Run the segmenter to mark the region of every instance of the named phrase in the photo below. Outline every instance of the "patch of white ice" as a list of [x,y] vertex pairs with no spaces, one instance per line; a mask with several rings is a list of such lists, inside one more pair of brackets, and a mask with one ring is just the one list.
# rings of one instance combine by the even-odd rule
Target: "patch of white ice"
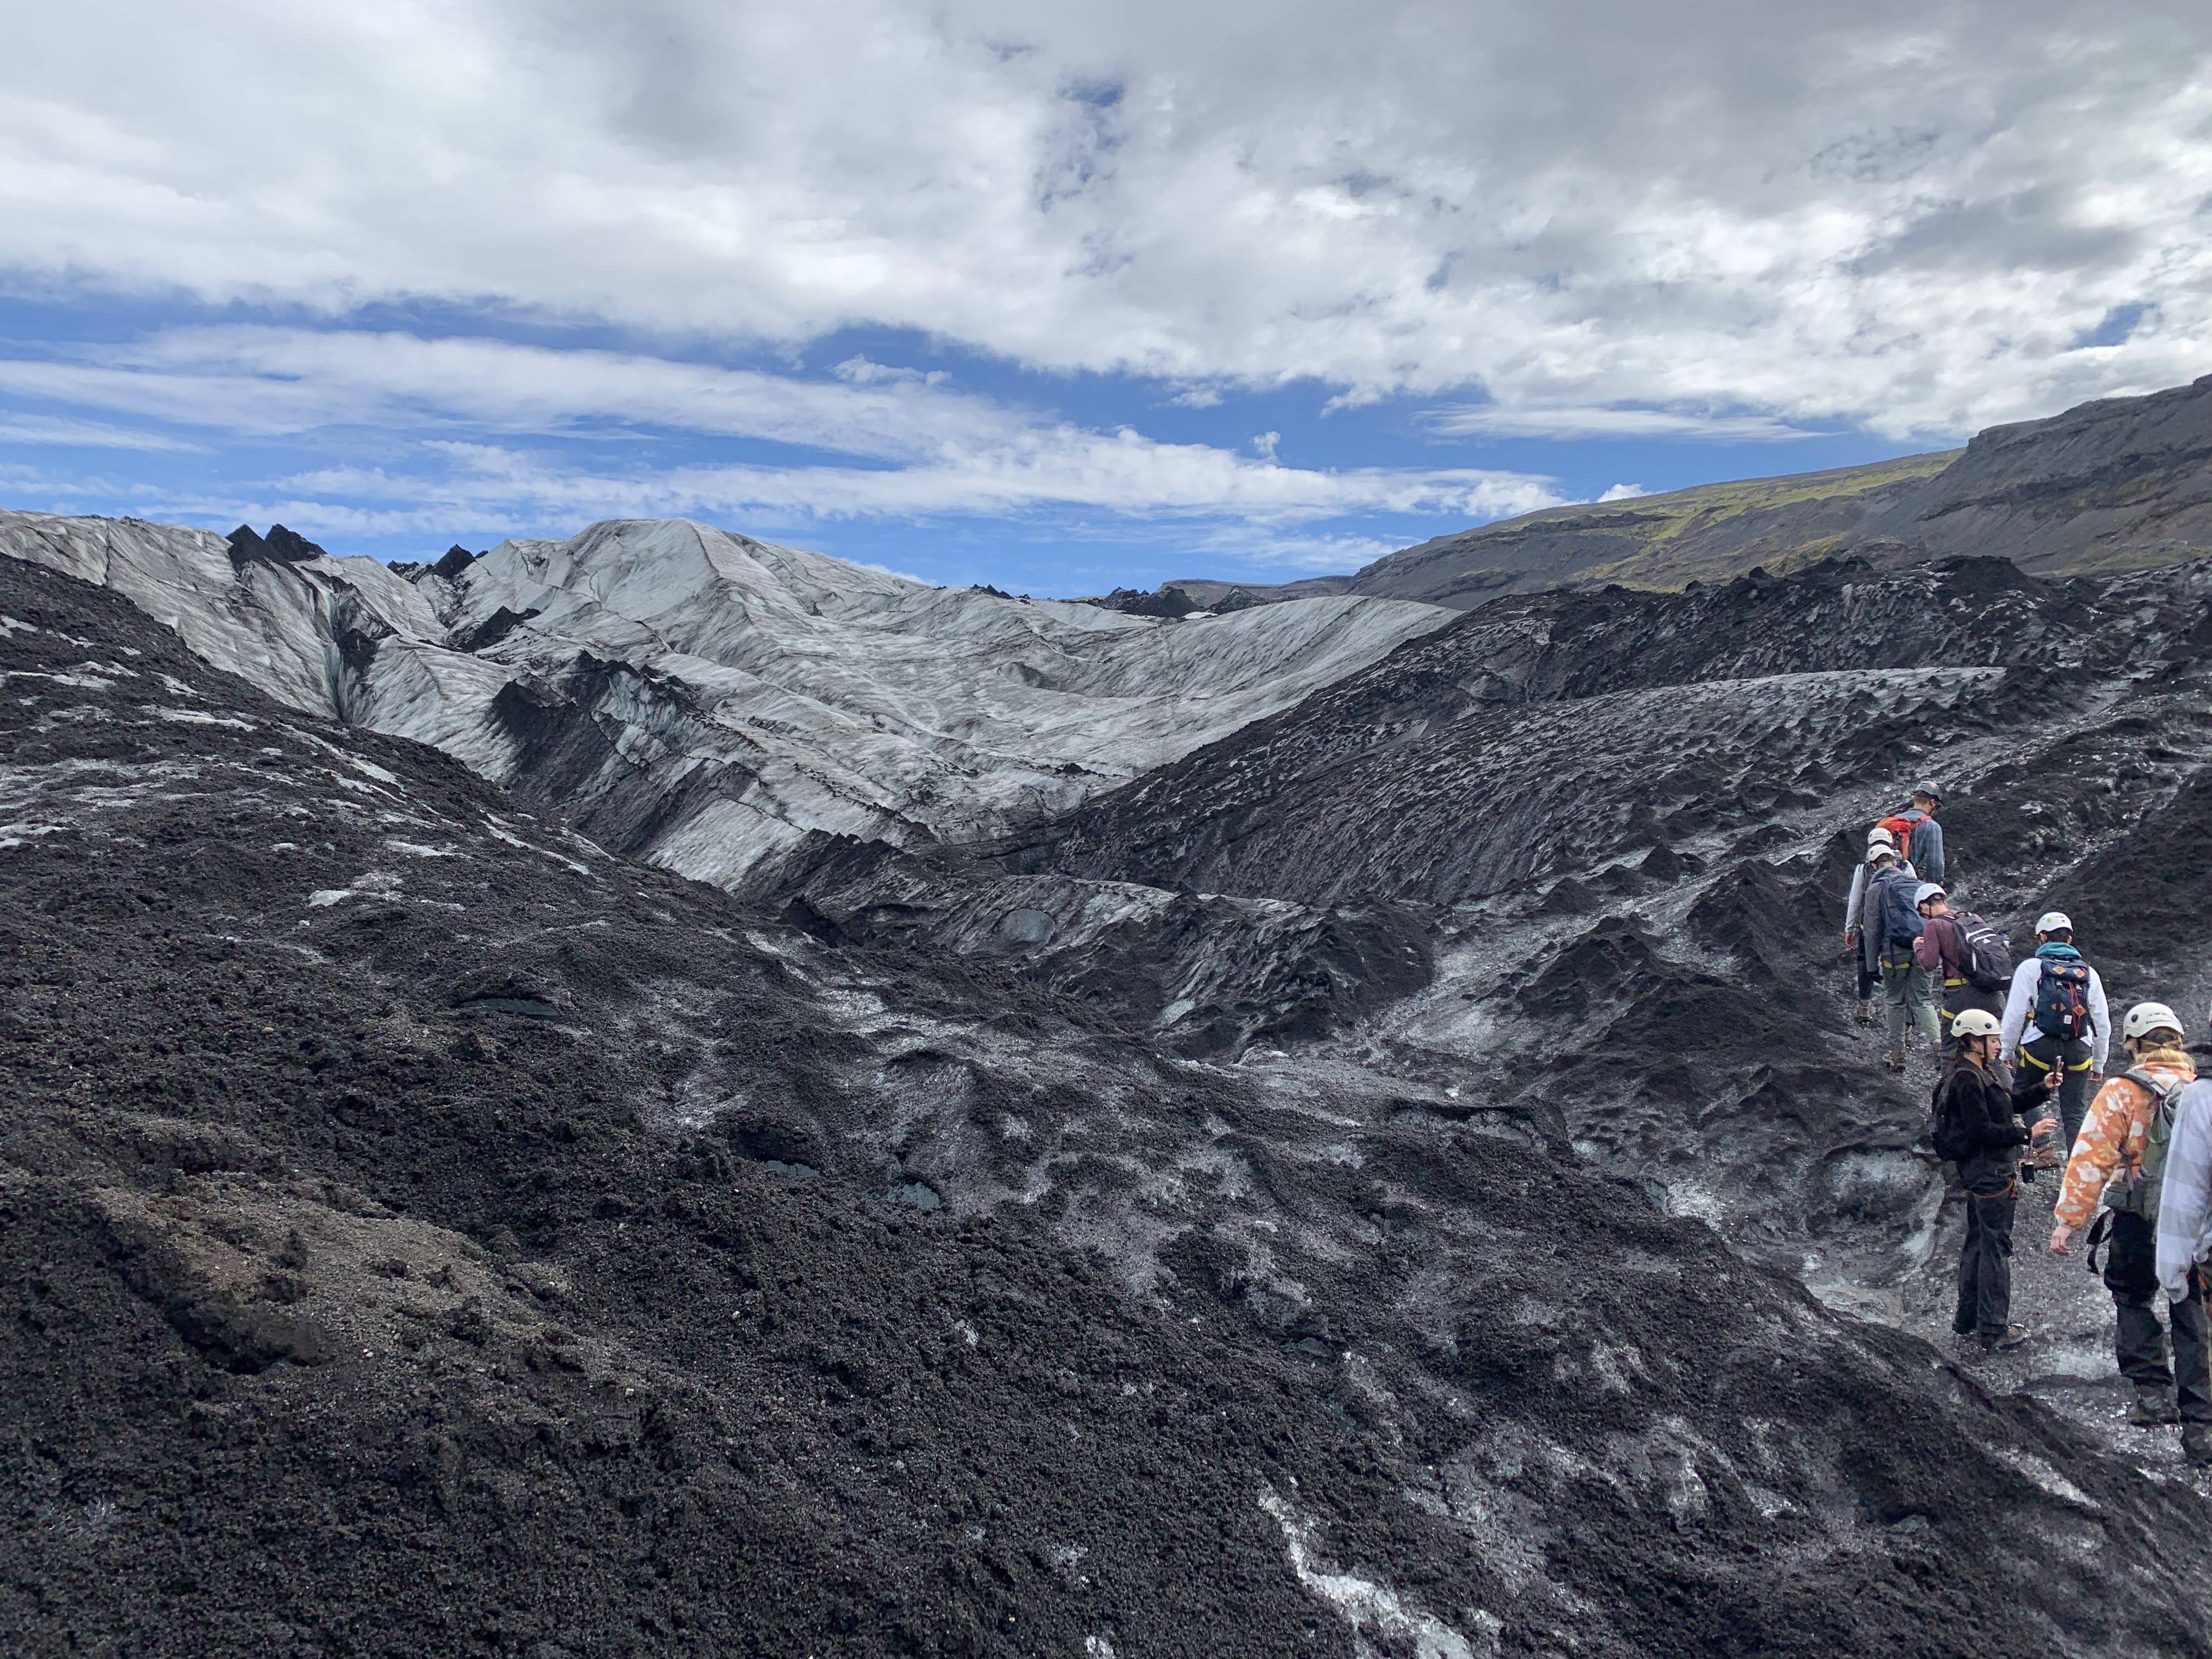
[[1269,1485],[1263,1483],[1258,1502],[1261,1509],[1277,1522],[1284,1534],[1292,1571],[1303,1586],[1328,1602],[1359,1633],[1371,1628],[1386,1639],[1412,1642],[1417,1659],[1477,1659],[1476,1650],[1465,1637],[1436,1616],[1407,1606],[1393,1589],[1350,1573],[1329,1571],[1315,1551],[1314,1528]]

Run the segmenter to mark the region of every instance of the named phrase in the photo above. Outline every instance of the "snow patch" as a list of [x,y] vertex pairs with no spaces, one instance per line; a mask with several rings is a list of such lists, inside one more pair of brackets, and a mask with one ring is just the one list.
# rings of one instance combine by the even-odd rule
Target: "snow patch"
[[393,838],[385,838],[381,844],[395,851],[412,856],[431,859],[460,858],[466,856],[451,847],[435,847],[415,843]]
[[1997,1447],[1992,1449],[1995,1456],[2046,1492],[2065,1503],[2093,1513],[2101,1513],[2103,1507],[2043,1459],[2019,1447]]
[[252,722],[234,717],[216,715],[204,711],[168,708],[155,708],[151,710],[159,719],[174,723],[225,727],[250,732],[259,729]]
[[[1410,1607],[1389,1587],[1345,1572],[1329,1571],[1315,1552],[1315,1527],[1297,1514],[1270,1485],[1263,1483],[1258,1504],[1282,1529],[1293,1572],[1304,1588],[1331,1603],[1355,1632],[1364,1635],[1370,1627],[1387,1640],[1412,1641],[1417,1659],[1477,1659],[1477,1650],[1465,1637],[1433,1615]],[[1485,1620],[1485,1651],[1495,1651],[1495,1638]]]

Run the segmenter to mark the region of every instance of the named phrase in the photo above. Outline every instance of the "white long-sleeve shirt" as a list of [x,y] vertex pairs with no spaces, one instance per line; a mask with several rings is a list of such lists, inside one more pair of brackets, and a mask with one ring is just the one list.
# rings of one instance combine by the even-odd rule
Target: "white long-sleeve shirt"
[[[2002,1059],[2008,1065],[2015,1063],[2021,1046],[2044,1036],[2032,1018],[2045,958],[2033,955],[2016,967],[2008,996],[2001,1029]],[[2089,970],[2088,994],[2093,1067],[2100,1073],[2104,1070],[2108,1052],[2110,1029],[2109,1010],[2100,976],[2093,967]]]
[[2156,1233],[2156,1273],[2167,1296],[2179,1301],[2187,1296],[2189,1270],[2212,1253],[2212,1079],[2190,1084],[2179,1099],[2161,1183]]

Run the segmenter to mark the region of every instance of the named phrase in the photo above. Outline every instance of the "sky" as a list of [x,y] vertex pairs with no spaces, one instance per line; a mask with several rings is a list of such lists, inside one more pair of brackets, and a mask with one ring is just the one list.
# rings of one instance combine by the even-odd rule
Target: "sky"
[[0,506],[229,527],[283,521],[337,552],[410,559],[629,516],[684,516],[941,581],[1066,595],[1205,574],[1266,581],[1348,569],[1425,538],[1536,508],[1951,447],[1981,428],[2212,374],[2212,6],[2167,3],[1565,0],[1278,0],[1269,7],[992,0],[387,0],[376,6],[76,0],[13,10],[0,65]]

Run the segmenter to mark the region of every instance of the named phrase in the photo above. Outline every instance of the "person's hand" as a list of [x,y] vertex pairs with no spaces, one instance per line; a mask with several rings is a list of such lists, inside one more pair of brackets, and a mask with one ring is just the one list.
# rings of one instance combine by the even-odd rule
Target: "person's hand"
[[2055,1093],[2059,1091],[2063,1086],[2063,1073],[2056,1069],[2046,1075],[2042,1086],[2047,1093]]
[[1856,949],[1859,945],[1861,938],[1860,931],[1855,927],[1845,930],[1844,937],[1847,949]]
[[2031,1138],[2039,1138],[2047,1134],[2056,1128],[2057,1121],[2054,1118],[2045,1117],[2031,1125]]
[[2069,1245],[2075,1230],[2064,1224],[2055,1225],[2049,1243],[2051,1254],[2063,1257],[2070,1255]]

